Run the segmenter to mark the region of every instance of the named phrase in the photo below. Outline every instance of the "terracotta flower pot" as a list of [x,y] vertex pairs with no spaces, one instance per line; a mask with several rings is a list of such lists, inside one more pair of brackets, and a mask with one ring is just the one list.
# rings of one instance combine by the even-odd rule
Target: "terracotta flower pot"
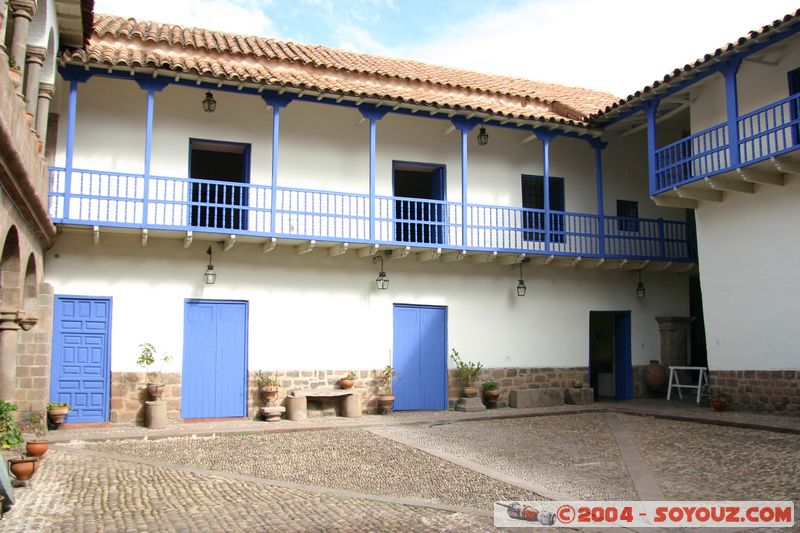
[[393,404],[395,400],[395,396],[388,394],[382,394],[377,397],[378,407],[379,411],[384,414],[391,412]]
[[29,480],[33,475],[36,469],[36,463],[40,460],[36,457],[30,457],[26,458],[10,459],[8,461],[10,471],[18,480],[23,481]]
[[269,405],[277,399],[279,392],[279,386],[269,386],[267,387],[260,387],[259,390],[260,399],[265,405]]
[[48,450],[48,440],[30,440],[26,442],[26,451],[28,456],[33,457],[40,457],[44,455]]
[[645,384],[650,392],[657,392],[663,389],[666,382],[666,369],[656,360],[651,360],[645,371]]
[[60,429],[63,425],[64,421],[69,412],[69,408],[65,407],[59,407],[48,410],[48,414],[56,429]]
[[165,386],[164,384],[156,383],[147,383],[147,391],[153,401],[160,400],[163,394]]
[[500,395],[500,391],[497,389],[492,389],[488,390],[483,390],[484,397],[487,401],[494,402],[496,402]]
[[463,394],[465,398],[472,398],[477,396],[478,389],[476,387],[472,386],[465,386],[463,390]]
[[340,385],[342,389],[351,389],[355,384],[355,380],[353,379],[341,378],[339,381]]
[[727,401],[723,399],[712,399],[710,402],[711,406],[714,410],[719,412],[727,410],[726,409],[727,405]]

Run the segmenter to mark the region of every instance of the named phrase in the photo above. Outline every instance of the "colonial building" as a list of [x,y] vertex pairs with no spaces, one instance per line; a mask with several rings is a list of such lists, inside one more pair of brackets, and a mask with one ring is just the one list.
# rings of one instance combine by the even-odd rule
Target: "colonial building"
[[[0,73],[9,119],[25,121],[23,106],[33,110],[33,134],[21,123],[8,148],[31,145],[30,166],[44,173],[37,140],[49,164],[49,179],[38,186],[39,217],[4,220],[3,286],[2,395],[36,408],[49,398],[72,404],[71,422],[133,421],[141,416],[143,373],[135,364],[140,344],[149,342],[175,357],[164,367],[170,416],[183,419],[251,416],[257,403],[252,377],[257,369],[277,374],[284,394],[296,388],[329,387],[347,371],[358,371],[368,411],[374,409],[375,373],[389,363],[398,369],[396,409],[445,409],[461,389],[447,360],[450,349],[484,365],[483,376],[497,378],[503,391],[531,386],[562,387],[577,381],[592,382],[601,395],[624,399],[642,395],[642,368],[661,351],[659,331],[701,310],[694,214],[696,209],[710,372],[743,405],[798,410],[796,342],[788,280],[768,289],[777,295],[767,303],[757,279],[793,258],[790,171],[798,104],[778,77],[800,66],[794,15],[622,102],[606,93],[358,54],[328,48],[99,15],[83,4],[87,33],[59,31],[57,16],[50,17],[58,75],[48,55],[19,87],[28,102],[16,96],[4,61]],[[782,396],[745,394],[750,371],[782,371],[754,375],[789,392]],[[4,183],[22,183],[26,175],[10,173],[3,183],[4,216],[23,216],[24,207]],[[770,213],[782,202],[786,245],[775,251]],[[29,254],[23,232],[32,234],[33,274],[22,275],[21,260]],[[46,10],[81,15],[79,3],[49,2]],[[731,301],[765,310],[737,318]],[[757,153],[748,150],[747,140],[773,135]],[[40,320],[29,333],[15,330],[28,315]],[[687,363],[706,365],[703,342]],[[739,120],[740,136],[719,132]],[[5,42],[22,33],[18,16]],[[728,249],[744,235],[754,244]],[[743,325],[759,323],[758,339]],[[756,206],[757,222],[741,216]],[[754,112],[773,118],[747,121]],[[758,260],[774,249],[773,261]]]

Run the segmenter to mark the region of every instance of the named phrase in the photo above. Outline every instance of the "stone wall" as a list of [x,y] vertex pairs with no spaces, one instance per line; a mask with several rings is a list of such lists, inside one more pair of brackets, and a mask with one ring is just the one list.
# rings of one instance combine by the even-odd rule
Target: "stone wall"
[[[113,423],[134,423],[140,425],[144,425],[144,402],[150,399],[146,389],[146,376],[144,372],[113,372],[111,378],[111,400],[109,421]],[[181,373],[162,373],[160,381],[166,384],[162,398],[167,401],[167,415],[169,419],[180,420]]]
[[[573,382],[577,381],[589,385],[589,372],[587,367],[549,368],[486,368],[482,369],[475,385],[480,389],[481,383],[493,378],[498,384],[501,394],[498,400],[498,407],[508,407],[509,392],[514,389],[527,388],[567,388],[572,386]],[[454,369],[449,369],[448,396],[451,409],[462,394],[463,384]]]
[[777,414],[800,415],[800,371],[794,370],[777,370],[773,371],[751,370],[715,370],[710,372],[709,378],[712,391],[724,393],[729,399],[729,408],[736,409],[770,412]]
[[33,314],[38,320],[37,324],[29,331],[19,330],[19,341],[17,347],[16,386],[16,401],[19,412],[32,410],[41,411],[45,409],[49,399],[51,365],[51,351],[53,308],[54,297],[52,286],[43,282],[39,287],[35,310]]

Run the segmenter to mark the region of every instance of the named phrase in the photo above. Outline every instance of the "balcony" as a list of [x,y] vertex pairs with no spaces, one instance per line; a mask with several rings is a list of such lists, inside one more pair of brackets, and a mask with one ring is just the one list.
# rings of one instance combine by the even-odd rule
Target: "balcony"
[[[722,201],[722,191],[737,192],[753,192],[753,183],[782,184],[784,173],[798,174],[797,160],[800,156],[796,151],[800,144],[800,94],[796,94],[741,116],[737,118],[738,140],[734,149],[738,158],[732,158],[729,125],[725,123],[714,126],[656,150],[654,155],[655,173],[651,195],[674,196],[691,200]],[[658,196],[655,202],[670,205],[662,196]]]
[[608,259],[645,262],[663,262],[666,269],[674,263],[683,270],[692,266],[696,257],[686,222],[550,211],[548,222],[545,210],[514,207],[467,204],[465,221],[461,203],[376,195],[373,206],[369,195],[342,192],[276,187],[274,195],[271,186],[180,178],[150,176],[147,181],[143,175],[73,169],[69,181],[64,168],[50,168],[49,212],[54,223],[62,225],[156,230],[231,235],[267,243],[274,238],[284,244],[319,243],[320,247],[347,244],[355,249],[378,245],[384,248],[426,252],[429,258],[438,258],[444,249],[458,252],[459,259],[468,254],[492,258],[500,254],[536,256],[547,262],[557,259],[567,260],[574,266],[584,259],[591,260],[598,266]]

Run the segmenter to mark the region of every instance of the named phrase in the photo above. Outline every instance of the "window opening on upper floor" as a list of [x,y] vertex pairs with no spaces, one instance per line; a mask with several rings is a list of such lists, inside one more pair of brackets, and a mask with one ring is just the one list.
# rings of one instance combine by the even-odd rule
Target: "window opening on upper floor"
[[239,230],[247,230],[248,224],[247,216],[249,172],[250,168],[250,145],[246,144],[194,139],[190,139],[190,157],[189,174],[192,179],[191,192],[191,226]]

